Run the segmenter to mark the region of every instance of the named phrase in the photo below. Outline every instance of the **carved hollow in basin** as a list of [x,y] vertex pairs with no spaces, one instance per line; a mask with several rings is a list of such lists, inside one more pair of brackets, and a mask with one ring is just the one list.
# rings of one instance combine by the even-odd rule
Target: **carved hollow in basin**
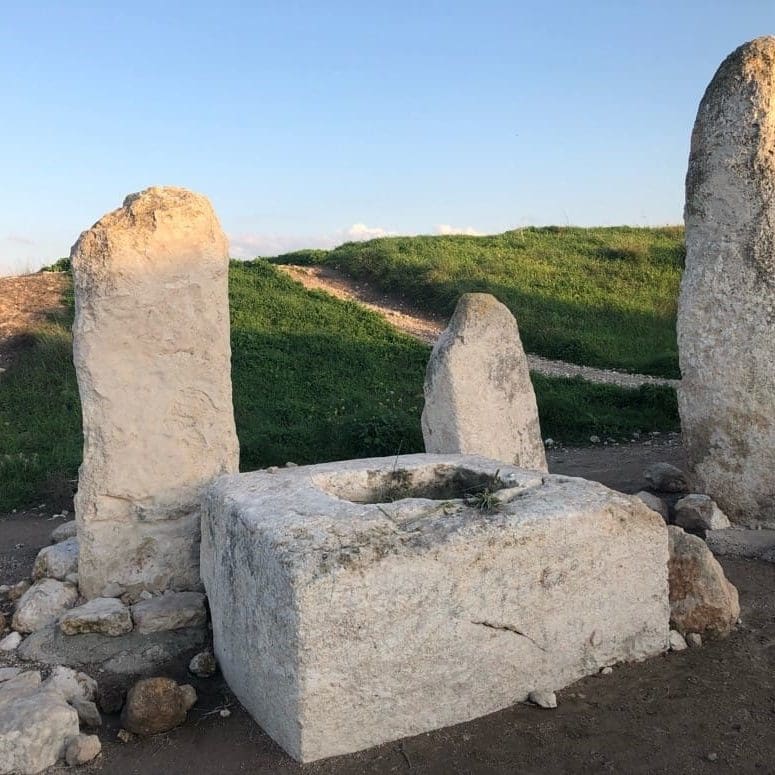
[[330,474],[313,477],[313,483],[321,490],[342,500],[363,504],[382,504],[410,498],[437,500],[442,501],[477,498],[486,493],[494,493],[513,484],[500,478],[498,470],[493,474],[453,465],[434,465],[412,469],[406,468],[394,468]]

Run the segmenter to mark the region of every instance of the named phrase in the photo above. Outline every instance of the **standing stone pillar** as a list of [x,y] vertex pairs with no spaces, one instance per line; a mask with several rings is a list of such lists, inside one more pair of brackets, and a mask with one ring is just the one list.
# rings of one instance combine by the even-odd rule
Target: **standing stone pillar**
[[684,440],[696,490],[710,495],[733,521],[751,526],[759,524],[775,527],[775,37],[763,37],[742,45],[722,63],[702,98],[694,127],[686,184],[686,266],[681,285],[678,315],[678,341],[682,380],[678,395]]
[[74,358],[83,408],[84,452],[75,504],[80,544],[79,583],[85,597],[150,591],[195,589],[199,586],[200,492],[215,476],[238,470],[238,450],[231,396],[227,241],[208,199],[181,188],[151,188],[126,198],[121,208],[107,215],[80,236],[71,253],[75,284]]
[[547,471],[547,465],[540,430],[536,400],[516,320],[507,307],[488,294],[470,293],[461,297],[449,324],[434,346],[427,368],[424,388],[425,404],[421,421],[426,452],[480,455],[524,468]]

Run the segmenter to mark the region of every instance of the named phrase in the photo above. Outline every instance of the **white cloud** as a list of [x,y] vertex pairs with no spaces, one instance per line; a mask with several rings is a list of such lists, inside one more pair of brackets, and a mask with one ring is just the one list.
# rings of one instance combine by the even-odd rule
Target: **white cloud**
[[389,236],[393,236],[397,234],[380,227],[370,227],[362,223],[358,223],[332,233],[320,235],[294,235],[271,233],[246,233],[229,235],[230,243],[230,255],[235,258],[252,258],[256,256],[274,256],[305,248],[332,248],[349,241],[362,241]]
[[484,234],[476,230],[472,227],[457,227],[447,224],[438,224],[435,228],[436,233],[440,235],[458,235],[481,236]]

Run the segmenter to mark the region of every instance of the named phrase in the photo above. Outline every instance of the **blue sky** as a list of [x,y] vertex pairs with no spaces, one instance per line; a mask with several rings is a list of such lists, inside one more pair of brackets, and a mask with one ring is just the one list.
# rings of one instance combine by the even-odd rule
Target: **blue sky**
[[4,3],[0,26],[0,89],[3,131],[0,135],[0,275],[34,269],[66,253],[79,234],[131,192],[153,185],[182,185],[205,194],[213,201],[236,256],[268,255],[303,246],[324,246],[384,233],[497,232],[526,225],[666,224],[680,222],[689,135],[701,94],[722,59],[741,42],[775,31],[775,4],[770,0],[523,2],[402,2],[188,2],[135,0],[131,3],[35,2]]

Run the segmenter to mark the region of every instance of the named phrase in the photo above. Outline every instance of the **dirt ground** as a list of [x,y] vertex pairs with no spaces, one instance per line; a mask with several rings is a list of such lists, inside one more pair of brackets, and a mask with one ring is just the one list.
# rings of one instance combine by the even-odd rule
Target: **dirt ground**
[[[723,560],[724,568],[740,592],[743,624],[729,639],[638,664],[617,666],[611,675],[589,677],[558,693],[559,708],[547,711],[521,703],[486,717],[350,755],[303,766],[294,762],[258,728],[219,679],[192,680],[200,695],[186,725],[167,734],[122,744],[116,741],[119,719],[107,716],[100,732],[104,754],[81,772],[117,775],[226,775],[241,773],[306,773],[316,775],[415,773],[446,775],[450,773],[650,773],[775,772],[775,576],[775,565],[755,561]],[[549,456],[552,471],[596,479],[629,492],[642,488],[641,470],[655,460],[684,461],[676,439],[666,436],[634,445],[551,451]],[[6,583],[25,575],[38,548],[46,543],[50,530],[59,523],[46,507],[28,513],[0,516],[0,578]],[[225,719],[217,711],[227,707],[231,714]]]

